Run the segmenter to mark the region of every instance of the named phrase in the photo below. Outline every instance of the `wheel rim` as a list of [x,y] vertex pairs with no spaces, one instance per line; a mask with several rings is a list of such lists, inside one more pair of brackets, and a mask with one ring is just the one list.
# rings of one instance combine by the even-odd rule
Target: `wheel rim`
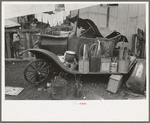
[[30,63],[26,68],[24,74],[25,72],[24,76],[25,74],[25,78],[28,82],[33,83],[40,83],[44,81],[48,76],[50,72],[50,64],[49,64],[44,60],[37,60],[35,61]]

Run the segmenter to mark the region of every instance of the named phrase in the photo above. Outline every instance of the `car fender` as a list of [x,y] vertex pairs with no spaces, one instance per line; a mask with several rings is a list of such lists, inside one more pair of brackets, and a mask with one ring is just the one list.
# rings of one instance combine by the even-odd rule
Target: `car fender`
[[35,55],[37,59],[42,59],[47,61],[51,63],[54,63],[63,70],[68,73],[73,74],[81,74],[77,71],[73,71],[69,68],[64,65],[60,60],[57,55],[49,51],[42,49],[29,49],[25,51],[24,51],[19,55],[21,55],[26,52],[30,52],[34,54]]

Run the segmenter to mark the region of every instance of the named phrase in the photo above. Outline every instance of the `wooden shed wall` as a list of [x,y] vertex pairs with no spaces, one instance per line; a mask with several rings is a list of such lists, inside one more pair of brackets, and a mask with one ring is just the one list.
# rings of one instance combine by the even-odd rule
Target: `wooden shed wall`
[[[132,46],[132,35],[137,33],[137,29],[139,28],[145,31],[146,25],[146,5],[144,4],[120,4],[117,6],[110,6],[110,11],[108,16],[107,12],[107,6],[102,6],[98,5],[86,8],[80,10],[80,14],[79,17],[84,18],[82,19],[88,18],[92,20],[96,24],[98,28],[103,27],[107,28],[107,25],[109,29],[113,31],[114,30],[118,31],[123,35],[124,35],[128,38],[129,42],[129,47],[131,50]],[[75,16],[77,14],[77,10],[73,10],[75,11],[71,11],[71,17]]]

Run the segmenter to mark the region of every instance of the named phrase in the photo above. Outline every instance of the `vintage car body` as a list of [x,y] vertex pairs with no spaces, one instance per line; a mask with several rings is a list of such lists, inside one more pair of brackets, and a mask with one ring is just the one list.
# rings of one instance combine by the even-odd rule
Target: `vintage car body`
[[[62,33],[58,36],[54,35],[46,35],[48,34],[40,35],[36,35],[41,37],[39,39],[38,45],[40,49],[29,49],[21,53],[22,54],[28,51],[32,53],[36,56],[36,59],[42,59],[41,61],[37,61],[29,63],[26,67],[24,73],[25,79],[29,82],[33,83],[38,82],[38,83],[42,82],[46,79],[49,74],[53,74],[54,72],[52,71],[51,73],[50,71],[53,67],[55,70],[53,71],[64,71],[71,74],[85,74],[78,71],[74,70],[73,71],[64,65],[60,60],[57,55],[64,55],[64,54],[67,50],[76,52],[75,53],[78,61],[79,55],[79,48],[82,44],[86,44],[90,47],[97,39],[98,38],[102,41],[112,41],[115,47],[118,41],[120,41],[123,36],[119,33],[118,32],[114,32],[110,34],[106,37],[104,38],[98,30],[94,23],[93,22],[86,19],[84,20],[79,18],[75,21],[74,22],[74,27],[72,32],[67,32],[69,33],[64,32],[60,32]],[[35,77],[35,79],[33,79],[34,77],[29,78],[31,79],[26,78],[33,75],[29,75],[28,76],[27,71],[32,71],[28,69],[34,65],[34,63],[37,67],[39,62],[41,62],[43,65],[45,60],[45,66],[47,66],[47,64],[53,64],[47,68],[49,69],[45,72],[46,74],[47,75],[42,75],[40,70],[42,69],[37,68],[33,73]],[[82,27],[85,29],[86,29],[85,33],[78,37],[77,36],[77,27]],[[112,74],[112,73],[106,73],[94,72],[90,72],[86,74]],[[129,66],[129,71],[133,66],[136,61],[133,61]],[[118,73],[120,72],[113,73],[114,74],[124,74],[128,73],[128,71],[125,73]],[[40,75],[43,76],[41,80],[38,76]],[[31,82],[31,80],[34,80],[34,82]],[[104,54],[102,51],[102,55]]]

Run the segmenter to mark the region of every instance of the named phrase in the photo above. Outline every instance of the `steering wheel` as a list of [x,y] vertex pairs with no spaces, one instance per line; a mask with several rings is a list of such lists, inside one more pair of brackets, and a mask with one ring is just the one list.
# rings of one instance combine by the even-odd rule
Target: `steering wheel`
[[79,36],[80,37],[84,35],[89,31],[90,31],[90,29],[93,34],[94,36],[96,33],[96,31],[95,30],[89,22],[87,22],[89,26],[89,27],[84,33]]
[[90,26],[84,33],[79,36],[80,37],[84,35],[90,30],[91,30]]
[[96,32],[95,30],[89,22],[87,22],[91,29],[92,29],[92,32],[95,36]]

